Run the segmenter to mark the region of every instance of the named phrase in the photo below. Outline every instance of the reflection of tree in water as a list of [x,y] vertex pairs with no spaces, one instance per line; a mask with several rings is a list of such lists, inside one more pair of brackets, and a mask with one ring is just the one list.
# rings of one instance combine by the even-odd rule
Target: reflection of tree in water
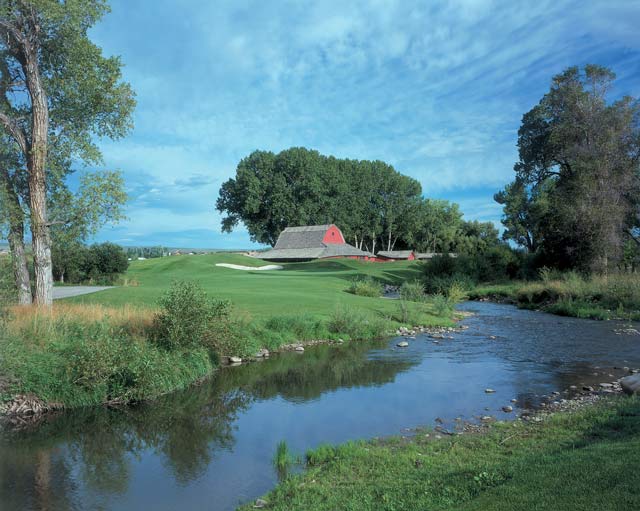
[[294,353],[286,353],[266,362],[225,370],[220,379],[229,387],[238,387],[255,398],[264,399],[279,395],[293,401],[304,401],[317,398],[322,394],[341,388],[380,385],[393,381],[397,374],[407,370],[418,362],[415,360],[386,358],[382,360],[371,360],[368,355],[371,350],[377,348],[386,348],[388,341],[374,342],[350,343],[343,346],[317,346],[308,350],[302,355]]
[[179,484],[187,484],[202,475],[218,451],[231,449],[234,443],[233,426],[238,413],[248,408],[253,400],[281,395],[288,399],[303,401],[316,398],[326,391],[357,386],[379,385],[393,380],[398,373],[408,369],[413,363],[406,360],[370,360],[366,354],[373,348],[383,348],[387,343],[354,343],[341,347],[320,346],[306,351],[303,355],[285,354],[264,362],[220,371],[217,376],[204,384],[138,406],[114,409],[90,408],[67,413],[49,419],[33,431],[6,433],[0,443],[0,503],[13,503],[8,508],[57,509],[73,509],[85,507],[80,499],[74,473],[79,472],[82,484],[102,499],[127,492],[131,472],[130,459],[151,450],[160,456]]

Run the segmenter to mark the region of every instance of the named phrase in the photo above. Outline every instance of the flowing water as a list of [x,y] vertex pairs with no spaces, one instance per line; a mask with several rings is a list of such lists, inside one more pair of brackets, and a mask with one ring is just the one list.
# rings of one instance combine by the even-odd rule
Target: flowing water
[[[466,329],[440,341],[421,335],[406,348],[395,347],[398,339],[381,342],[349,343],[339,347],[317,346],[302,353],[287,353],[262,362],[221,370],[214,378],[204,384],[140,406],[117,409],[96,408],[58,414],[33,429],[6,431],[0,437],[0,510],[131,509],[176,510],[230,510],[265,493],[278,482],[272,461],[278,441],[285,440],[292,451],[299,454],[320,444],[406,433],[408,428],[434,425],[435,418],[442,418],[448,428],[457,416],[471,421],[480,414],[513,419],[520,408],[536,406],[544,395],[576,385],[604,383],[624,375],[623,367],[640,367],[640,336],[633,332],[639,325],[565,318],[488,303],[465,303],[460,309],[476,313],[462,322]],[[518,400],[511,415],[500,411],[512,399]],[[488,386],[497,392],[490,394],[483,392]]]

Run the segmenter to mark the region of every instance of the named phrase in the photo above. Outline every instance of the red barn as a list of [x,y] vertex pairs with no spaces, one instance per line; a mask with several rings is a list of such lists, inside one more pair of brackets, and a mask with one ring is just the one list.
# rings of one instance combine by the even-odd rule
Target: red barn
[[293,261],[307,261],[311,260],[343,257],[362,260],[376,260],[374,255],[347,244],[341,231],[335,224],[328,225],[310,226],[287,227],[280,235],[274,248],[260,255],[261,259],[280,262]]

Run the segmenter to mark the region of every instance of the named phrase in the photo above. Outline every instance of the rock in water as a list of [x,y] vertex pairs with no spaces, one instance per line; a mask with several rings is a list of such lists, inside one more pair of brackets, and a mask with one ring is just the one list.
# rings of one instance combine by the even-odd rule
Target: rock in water
[[511,406],[503,406],[502,409],[503,412],[507,413],[511,413],[513,411],[513,407]]
[[268,504],[268,502],[262,499],[258,498],[255,502],[254,506],[252,507],[257,508],[263,508],[267,506]]
[[242,362],[242,360],[241,358],[236,356],[231,356],[233,357],[229,357],[229,362],[233,364],[237,364]]
[[494,389],[488,388],[486,390],[485,388],[485,393],[495,393],[496,391]]
[[400,341],[402,342],[398,342],[397,345],[399,347],[408,347],[409,345],[409,343],[405,341]]
[[304,347],[300,346],[297,346],[295,349],[295,351],[300,352],[304,352]]
[[640,374],[635,374],[621,379],[620,382],[622,389],[625,393],[629,395],[636,394],[640,394]]

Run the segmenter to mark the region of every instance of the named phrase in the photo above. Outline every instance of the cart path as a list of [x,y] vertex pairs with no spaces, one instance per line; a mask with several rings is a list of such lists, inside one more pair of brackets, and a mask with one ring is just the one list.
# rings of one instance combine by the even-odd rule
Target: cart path
[[88,294],[97,292],[113,288],[115,286],[63,286],[59,287],[53,287],[53,300],[68,298]]

